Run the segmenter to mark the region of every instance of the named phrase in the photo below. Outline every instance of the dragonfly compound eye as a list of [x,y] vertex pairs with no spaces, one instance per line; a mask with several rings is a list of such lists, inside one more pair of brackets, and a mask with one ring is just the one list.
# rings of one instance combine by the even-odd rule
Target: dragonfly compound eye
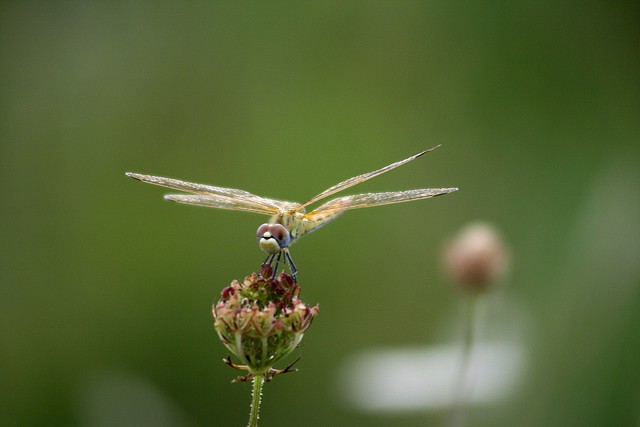
[[269,230],[273,236],[279,243],[284,244],[283,246],[287,246],[288,244],[289,233],[287,229],[283,225],[279,224],[272,224]]
[[265,223],[260,226],[257,231],[257,238],[259,239],[263,238],[265,233],[269,230],[270,224]]
[[263,224],[258,228],[257,235],[259,245],[266,253],[273,254],[280,252],[284,248],[288,247],[291,241],[290,234],[288,230],[281,224]]

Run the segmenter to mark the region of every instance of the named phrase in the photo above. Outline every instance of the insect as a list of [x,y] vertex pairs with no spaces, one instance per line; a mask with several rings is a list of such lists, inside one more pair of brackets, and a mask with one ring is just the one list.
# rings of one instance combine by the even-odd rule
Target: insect
[[432,188],[401,191],[357,194],[332,199],[308,213],[304,209],[310,205],[348,188],[366,181],[412,161],[440,146],[438,145],[407,158],[371,172],[350,178],[329,188],[301,204],[292,202],[276,200],[255,195],[243,190],[219,187],[182,181],[174,179],[128,172],[125,175],[140,181],[192,194],[171,194],[163,196],[167,200],[193,205],[270,215],[270,222],[260,225],[257,231],[257,238],[260,248],[268,254],[265,263],[273,267],[273,274],[275,278],[280,262],[288,266],[294,280],[297,281],[297,269],[288,248],[292,243],[332,221],[347,210],[419,200],[454,192],[458,188]]

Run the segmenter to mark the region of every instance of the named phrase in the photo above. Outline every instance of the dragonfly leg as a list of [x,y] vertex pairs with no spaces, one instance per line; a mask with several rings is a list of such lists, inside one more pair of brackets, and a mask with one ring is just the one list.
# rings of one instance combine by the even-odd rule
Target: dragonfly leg
[[271,277],[271,279],[275,279],[279,266],[281,258],[282,252],[279,252],[276,259],[275,255],[276,254],[272,255],[271,263],[273,263],[273,258],[275,258],[275,266],[273,266],[273,273]]
[[264,264],[272,266],[273,271],[272,275],[269,279],[275,279],[279,268],[283,253],[284,253],[284,259],[282,260],[285,265],[289,264],[288,265],[294,282],[297,282],[297,269],[295,264],[288,250],[284,249],[276,254],[268,255],[264,262]]
[[271,254],[267,256],[263,264],[270,265],[271,265],[275,256],[275,254]]
[[284,250],[285,256],[285,262],[288,263],[290,268],[293,280],[297,283],[297,271],[298,271],[294,262],[288,250]]

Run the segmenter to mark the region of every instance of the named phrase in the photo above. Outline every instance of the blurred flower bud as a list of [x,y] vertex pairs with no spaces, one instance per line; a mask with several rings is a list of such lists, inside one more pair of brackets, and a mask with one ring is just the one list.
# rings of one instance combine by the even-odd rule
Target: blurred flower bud
[[221,340],[230,352],[237,356],[244,365],[237,365],[231,362],[230,358],[225,359],[226,363],[235,368],[247,371],[250,374],[237,380],[246,380],[258,375],[268,380],[275,374],[288,372],[289,368],[282,370],[272,369],[275,364],[290,354],[299,344],[304,334],[319,310],[318,306],[309,307],[299,300],[300,286],[285,274],[280,274],[277,279],[265,279],[254,272],[242,282],[235,280],[221,292],[221,298],[213,307],[214,326]]
[[488,224],[480,223],[472,223],[463,229],[456,238],[445,245],[444,252],[444,265],[455,282],[462,288],[477,291],[482,291],[495,284],[502,279],[507,268],[508,256],[502,240],[496,230]]

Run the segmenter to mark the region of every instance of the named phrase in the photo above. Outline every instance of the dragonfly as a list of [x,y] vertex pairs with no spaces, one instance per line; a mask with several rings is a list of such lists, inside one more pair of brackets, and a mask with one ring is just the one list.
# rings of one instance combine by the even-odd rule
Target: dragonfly
[[310,205],[353,186],[362,183],[410,162],[436,149],[439,145],[376,170],[349,178],[321,192],[304,203],[284,201],[258,196],[240,189],[227,188],[189,182],[170,178],[127,172],[127,176],[143,182],[190,194],[170,194],[163,196],[166,200],[186,204],[237,211],[251,212],[271,216],[269,222],[260,225],[256,234],[259,247],[267,254],[264,265],[271,265],[274,278],[282,261],[284,270],[287,266],[294,281],[297,282],[297,269],[289,250],[290,245],[302,237],[316,230],[334,220],[346,211],[356,209],[420,200],[450,193],[458,190],[458,188],[430,188],[399,191],[355,194],[331,199],[308,213],[305,209]]

